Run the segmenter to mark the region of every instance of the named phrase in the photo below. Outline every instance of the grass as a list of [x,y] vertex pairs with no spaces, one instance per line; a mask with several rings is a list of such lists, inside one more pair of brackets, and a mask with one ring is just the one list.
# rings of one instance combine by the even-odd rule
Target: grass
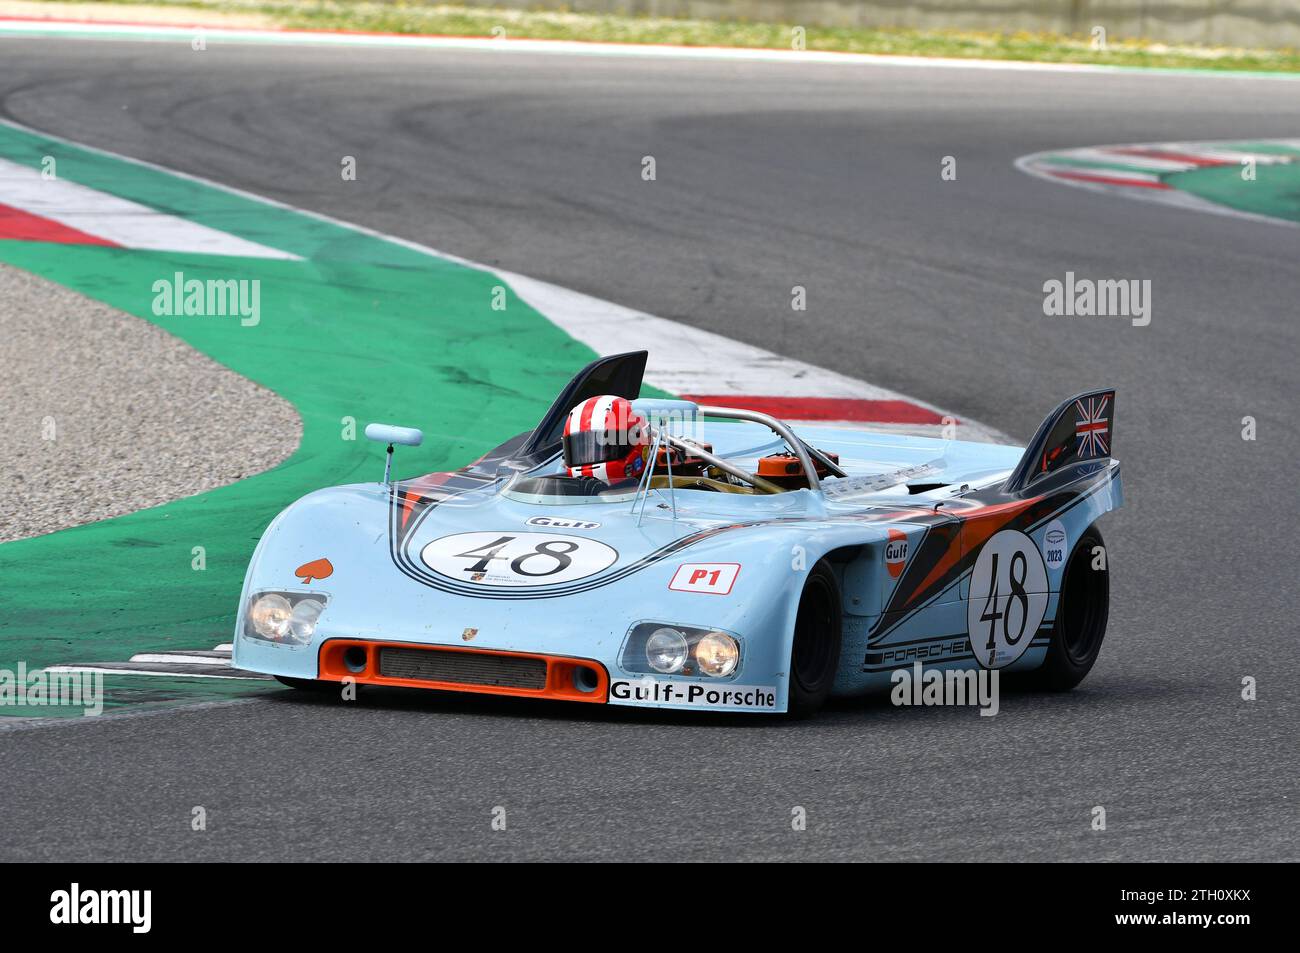
[[[366,31],[406,34],[486,36],[564,40],[785,49],[794,48],[796,28],[793,24],[715,21],[496,9],[413,2],[371,2],[360,0],[294,0],[107,0],[94,6],[140,5],[217,14],[256,15],[276,26],[295,29]],[[1000,33],[823,27],[808,26],[802,40],[807,50],[920,56],[1099,64],[1130,67],[1187,68],[1235,71],[1300,72],[1300,51],[1173,46],[1138,40],[1111,40],[1105,50],[1095,49],[1088,38],[1021,32]]]

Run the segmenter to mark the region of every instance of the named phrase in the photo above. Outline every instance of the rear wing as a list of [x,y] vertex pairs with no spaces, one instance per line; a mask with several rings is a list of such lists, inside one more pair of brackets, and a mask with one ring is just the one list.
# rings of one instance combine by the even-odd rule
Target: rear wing
[[1115,389],[1109,388],[1082,393],[1063,402],[1042,423],[1029,443],[1023,456],[1002,488],[1006,494],[1018,493],[1040,478],[1078,464],[1108,460],[1111,456],[1115,399]]
[[609,394],[632,400],[639,396],[648,355],[648,351],[643,350],[600,357],[578,372],[555,400],[521,449],[521,455],[533,457],[559,453],[565,420],[572,409],[589,398]]
[[638,397],[649,352],[642,350],[598,358],[576,374],[564,388],[535,428],[517,435],[461,470],[492,478],[502,467],[517,471],[528,469],[549,459],[559,453],[564,422],[572,408],[588,398],[610,393],[631,400]]

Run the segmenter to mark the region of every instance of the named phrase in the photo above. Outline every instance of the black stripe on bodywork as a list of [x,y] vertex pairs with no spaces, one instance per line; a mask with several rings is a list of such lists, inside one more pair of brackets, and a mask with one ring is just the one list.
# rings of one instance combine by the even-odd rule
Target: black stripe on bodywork
[[[862,673],[876,673],[903,668],[910,668],[917,662],[924,664],[944,664],[958,661],[975,660],[975,656],[969,649],[969,635],[963,632],[941,637],[930,637],[880,646],[877,650],[867,652],[861,669]],[[967,648],[958,654],[938,655],[932,658],[913,658],[902,661],[884,662],[883,659],[887,651],[903,648],[919,648],[928,645],[940,646],[946,643],[955,644],[964,643]],[[1026,650],[1050,645],[1053,623],[1041,625]]]
[[[892,631],[932,603],[939,596],[961,582],[971,573],[979,551],[961,554],[947,573],[926,587],[924,600],[916,605],[907,605],[913,598],[905,588],[910,581],[912,589],[917,588],[949,548],[934,546],[924,550],[925,544],[936,527],[930,527],[923,538],[917,559],[911,561],[868,637],[869,646],[876,646]],[[1013,528],[1028,534],[1065,513],[1107,487],[1113,479],[1113,473],[1107,472],[1107,478],[1098,480],[1085,489],[1056,493],[1028,504],[1025,509],[1009,518],[1001,529]],[[941,523],[937,526],[955,525],[957,529],[951,545],[960,545],[960,530],[968,516],[978,516],[981,507],[1007,501],[995,498],[979,502],[977,508],[966,514],[955,508],[946,515],[957,523]],[[920,558],[923,554],[928,558],[924,562]]]

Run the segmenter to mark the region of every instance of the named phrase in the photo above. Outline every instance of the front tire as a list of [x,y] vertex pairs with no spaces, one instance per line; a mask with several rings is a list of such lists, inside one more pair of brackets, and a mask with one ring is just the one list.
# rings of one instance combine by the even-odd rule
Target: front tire
[[1082,681],[1092,668],[1099,654],[1107,626],[1109,605],[1109,576],[1106,562],[1100,569],[1094,568],[1094,549],[1100,547],[1103,557],[1105,552],[1101,535],[1094,525],[1086,531],[1072,550],[1063,575],[1055,623],[1045,661],[1039,669],[1027,674],[1025,686],[1037,690],[1061,692],[1071,690]]
[[788,712],[795,717],[805,717],[817,711],[829,697],[837,673],[842,641],[842,604],[839,584],[829,564],[823,559],[814,566],[803,589],[796,618],[791,654],[788,700]]

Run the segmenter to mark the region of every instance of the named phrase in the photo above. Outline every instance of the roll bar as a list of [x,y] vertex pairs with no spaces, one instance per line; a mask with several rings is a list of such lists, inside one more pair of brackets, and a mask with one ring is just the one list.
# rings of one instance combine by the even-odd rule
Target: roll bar
[[[766,426],[785,440],[799,460],[809,483],[809,488],[815,492],[821,492],[820,480],[806,444],[783,422],[769,415],[750,410],[712,406],[701,406],[700,411],[703,415],[755,422]],[[750,479],[763,480],[755,475]]]
[[750,473],[707,451],[697,445],[678,438],[662,430],[651,430],[663,441],[685,453],[689,453],[711,465],[749,483],[758,489],[771,494],[785,492],[782,488],[760,476]]
[[[813,462],[814,457],[838,476],[844,476],[845,472],[819,452],[811,448],[803,441],[783,422],[769,415],[756,411],[707,405],[701,405],[698,410],[703,415],[758,423],[767,427],[786,441],[799,460],[807,477],[810,490],[821,492],[820,480]],[[747,482],[766,493],[777,493],[784,492],[783,488],[755,474],[750,473],[695,445],[663,431],[657,431],[664,441],[703,460],[713,466]]]

